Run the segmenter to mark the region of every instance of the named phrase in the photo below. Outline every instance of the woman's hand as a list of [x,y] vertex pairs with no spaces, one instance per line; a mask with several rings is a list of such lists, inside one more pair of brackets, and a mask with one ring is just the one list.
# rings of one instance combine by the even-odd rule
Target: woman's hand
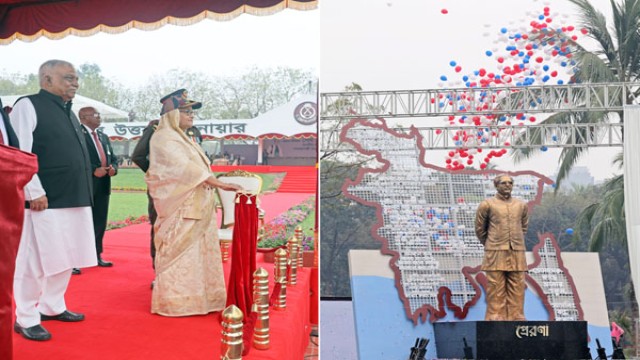
[[213,176],[210,176],[206,181],[205,179],[205,183],[214,187],[217,187],[223,190],[230,191],[241,191],[244,189],[239,185],[230,183],[226,183],[219,180]]
[[230,191],[234,191],[239,192],[237,191],[242,191],[243,189],[240,185],[228,183],[221,183],[226,185],[219,187],[223,189],[223,190]]

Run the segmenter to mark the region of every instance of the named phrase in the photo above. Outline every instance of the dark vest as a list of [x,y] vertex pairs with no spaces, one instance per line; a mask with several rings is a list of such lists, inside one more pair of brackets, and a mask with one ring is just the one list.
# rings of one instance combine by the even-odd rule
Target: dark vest
[[33,141],[32,152],[38,156],[38,162],[39,166],[38,175],[47,196],[49,208],[66,208],[92,206],[92,174],[84,137],[81,131],[78,119],[71,111],[71,102],[65,104],[60,97],[43,90],[37,94],[28,96],[34,106],[37,117],[37,125],[33,133]]

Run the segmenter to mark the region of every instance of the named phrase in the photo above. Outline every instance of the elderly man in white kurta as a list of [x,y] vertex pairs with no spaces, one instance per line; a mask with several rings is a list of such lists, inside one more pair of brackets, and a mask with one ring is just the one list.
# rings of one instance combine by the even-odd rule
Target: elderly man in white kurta
[[68,62],[50,59],[39,68],[40,93],[21,98],[16,103],[11,114],[11,122],[19,139],[21,149],[37,154],[39,170],[25,188],[25,207],[24,224],[16,262],[14,281],[14,295],[16,303],[16,322],[13,329],[29,340],[43,341],[51,339],[51,334],[41,325],[41,321],[53,320],[67,322],[83,321],[84,315],[67,310],[64,297],[71,276],[72,268],[94,266],[97,262],[93,230],[91,206],[92,202],[91,173],[84,137],[81,131],[79,122],[71,110],[71,101],[78,88],[78,79],[74,67]]

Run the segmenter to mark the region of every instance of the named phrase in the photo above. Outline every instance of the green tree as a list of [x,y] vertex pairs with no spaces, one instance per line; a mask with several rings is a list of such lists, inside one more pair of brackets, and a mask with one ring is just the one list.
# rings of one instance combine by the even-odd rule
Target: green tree
[[[640,33],[638,29],[640,25],[640,0],[623,0],[619,2],[611,1],[611,5],[613,16],[611,25],[607,22],[606,17],[587,0],[568,0],[576,6],[582,27],[588,30],[588,35],[593,41],[595,47],[591,50],[573,42],[577,49],[573,56],[577,64],[574,80],[580,83],[633,82],[640,80]],[[616,121],[624,122],[623,113],[591,112],[559,113],[553,115],[540,123],[551,124],[594,123]],[[558,188],[578,160],[589,148],[575,146],[563,148],[560,157],[560,165],[556,183]],[[516,161],[526,159],[538,152],[539,148],[517,150],[513,153]],[[640,88],[627,95],[626,103],[630,104],[634,98],[640,97]],[[589,139],[592,134],[584,133],[582,139]],[[532,139],[542,139],[539,131]],[[562,34],[555,34],[559,36],[566,36]]]
[[117,108],[121,108],[124,87],[120,84],[105,78],[102,74],[101,68],[96,63],[86,63],[80,65],[77,69],[79,79],[80,87],[78,90],[78,94],[104,103]]
[[[203,106],[198,112],[198,119],[222,119],[253,118],[278,106],[285,104],[297,94],[307,92],[309,80],[314,85],[317,81],[310,72],[298,69],[286,68],[253,68],[239,76],[210,76],[203,73],[179,69],[172,69],[165,74],[152,76],[144,86],[133,92],[131,104],[138,120],[151,120],[159,117],[159,98],[179,88],[186,88],[191,92],[189,96],[202,102]],[[311,90],[315,91],[315,84]]]
[[[39,91],[39,80],[37,74],[30,74],[26,75],[18,73],[11,74],[5,74],[0,77],[0,95],[21,95],[32,94]],[[13,104],[4,104],[8,106]]]
[[321,297],[351,297],[348,258],[348,252],[352,249],[381,249],[381,244],[372,237],[371,230],[376,220],[375,209],[360,204],[346,197],[342,191],[342,186],[347,178],[355,178],[358,168],[333,161],[322,161],[321,166],[321,217],[320,221],[321,247]]

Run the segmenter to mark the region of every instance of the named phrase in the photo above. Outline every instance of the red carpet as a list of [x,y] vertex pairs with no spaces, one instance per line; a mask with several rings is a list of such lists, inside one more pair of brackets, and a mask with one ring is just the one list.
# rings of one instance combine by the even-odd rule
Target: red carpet
[[[14,360],[51,359],[79,360],[90,359],[219,359],[221,331],[218,314],[180,318],[170,318],[150,314],[151,283],[153,276],[149,253],[149,225],[142,224],[110,231],[106,233],[104,258],[114,262],[114,268],[93,268],[83,269],[83,274],[72,278],[66,297],[67,305],[70,310],[85,313],[86,320],[78,323],[44,322],[44,326],[52,333],[52,340],[40,343],[26,340],[14,333]],[[243,359],[302,359],[309,337],[309,292],[310,272],[308,268],[298,272],[298,285],[287,289],[287,310],[283,312],[271,311],[271,349],[264,351],[254,349]],[[287,209],[309,195],[285,196],[275,194],[264,197],[263,204],[269,219],[280,213],[272,203]],[[273,269],[271,264],[258,263],[268,271],[272,283]],[[228,262],[224,268],[228,278]]]
[[281,193],[302,193],[315,194],[317,189],[317,170],[315,166],[270,166],[272,165],[256,166],[243,165],[241,166],[213,166],[212,170],[216,172],[226,172],[239,169],[255,173],[268,173],[285,172],[286,174],[284,179],[278,190]]

